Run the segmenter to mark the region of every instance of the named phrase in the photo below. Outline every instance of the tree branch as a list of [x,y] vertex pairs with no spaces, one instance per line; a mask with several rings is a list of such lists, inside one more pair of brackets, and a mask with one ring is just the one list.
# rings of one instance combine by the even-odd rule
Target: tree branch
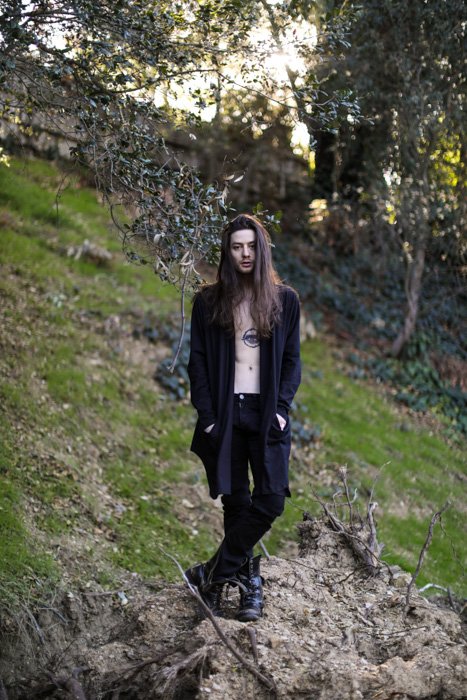
[[406,600],[403,615],[404,620],[407,616],[410,605],[410,596],[412,588],[419,574],[427,551],[431,543],[433,535],[433,530],[436,523],[441,520],[442,515],[450,505],[449,501],[446,502],[442,508],[432,516],[425,541],[420,553],[416,568],[408,585],[406,596]]

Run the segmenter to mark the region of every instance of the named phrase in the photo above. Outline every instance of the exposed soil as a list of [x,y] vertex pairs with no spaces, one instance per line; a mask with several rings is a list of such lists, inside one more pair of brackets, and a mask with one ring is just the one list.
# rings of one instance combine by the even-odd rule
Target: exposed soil
[[398,699],[464,699],[467,682],[466,647],[459,613],[423,598],[416,590],[412,592],[408,614],[404,619],[405,599],[409,576],[396,568],[391,574],[384,566],[377,577],[368,577],[346,543],[322,520],[311,520],[300,524],[300,556],[293,559],[272,558],[262,566],[265,579],[265,614],[259,622],[244,624],[235,620],[237,592],[232,588],[225,602],[225,618],[217,618],[223,632],[245,658],[269,680],[269,688],[240,663],[224,645],[210,619],[204,619],[195,599],[184,584],[155,583],[153,587],[133,576],[120,591],[101,593],[92,591],[68,593],[48,607],[24,612],[23,619],[5,620],[3,626],[0,697],[11,700],[41,698],[115,699],[190,698],[217,700],[247,698],[311,698],[319,700]]

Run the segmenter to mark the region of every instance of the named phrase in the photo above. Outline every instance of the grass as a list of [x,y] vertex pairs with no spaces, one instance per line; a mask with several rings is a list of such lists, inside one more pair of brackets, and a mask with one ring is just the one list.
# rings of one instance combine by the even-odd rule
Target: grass
[[[107,212],[77,174],[62,172],[54,163],[12,160],[10,169],[0,165],[1,295],[0,412],[3,439],[0,456],[0,602],[27,599],[60,585],[62,577],[79,587],[85,578],[110,587],[128,571],[171,579],[180,577],[162,551],[176,555],[183,564],[206,558],[213,550],[221,520],[203,488],[203,496],[191,510],[181,504],[197,494],[199,481],[205,482],[202,468],[189,449],[195,413],[187,401],[172,401],[151,377],[157,364],[155,347],[145,340],[133,340],[132,329],[146,317],[159,328],[179,312],[177,291],[161,282],[146,268],[131,266],[123,260],[117,235],[111,229]],[[268,539],[268,548],[274,553],[295,536],[295,525],[303,509],[318,512],[311,490],[329,498],[337,484],[336,465],[347,464],[352,488],[357,486],[363,501],[377,476],[380,539],[386,543],[387,558],[413,570],[432,513],[450,497],[452,505],[437,528],[420,580],[452,586],[457,593],[465,591],[460,556],[465,519],[460,490],[465,467],[460,450],[400,412],[384,393],[347,377],[328,341],[308,341],[303,347],[303,381],[297,399],[300,414],[321,427],[323,439],[318,447],[291,463],[293,497]],[[70,246],[78,246],[86,238],[114,253],[113,263],[104,268],[66,254]]]
[[[357,382],[336,367],[336,361],[328,345],[319,341],[308,341],[302,350],[303,380],[296,402],[306,407],[308,416],[322,428],[323,447],[316,459],[314,471],[306,476],[300,471],[295,480],[296,488],[302,488],[308,495],[293,499],[296,505],[317,512],[319,508],[311,501],[310,486],[323,498],[329,498],[339,485],[337,470],[330,468],[333,486],[319,484],[319,475],[327,465],[347,465],[351,489],[357,488],[360,493],[361,510],[365,512],[365,502],[374,485],[377,503],[380,541],[385,543],[384,557],[388,562],[397,563],[413,572],[432,517],[448,500],[452,504],[443,517],[443,527],[437,526],[431,546],[419,579],[420,584],[432,582],[451,587],[459,593],[466,591],[464,548],[465,516],[465,492],[462,488],[466,472],[466,460],[462,451],[405,416],[383,393],[372,390],[366,384]],[[275,538],[283,534],[281,530],[296,520],[297,513],[293,506],[288,508],[284,521]]]
[[16,603],[19,598],[25,597],[25,592],[30,596],[34,590],[38,590],[38,580],[47,581],[50,587],[58,582],[58,568],[53,559],[40,544],[36,542],[29,530],[22,514],[24,496],[22,488],[12,478],[17,466],[17,462],[15,452],[7,435],[6,426],[1,424],[0,437],[0,478],[1,482],[0,497],[0,601],[7,605]]

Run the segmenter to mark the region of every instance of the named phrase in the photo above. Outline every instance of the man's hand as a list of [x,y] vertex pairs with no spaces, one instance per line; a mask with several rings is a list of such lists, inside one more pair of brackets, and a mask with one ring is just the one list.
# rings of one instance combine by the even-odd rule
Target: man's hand
[[285,427],[286,423],[286,419],[280,415],[281,414],[276,413],[276,416],[278,420],[280,427],[281,431],[283,431]]

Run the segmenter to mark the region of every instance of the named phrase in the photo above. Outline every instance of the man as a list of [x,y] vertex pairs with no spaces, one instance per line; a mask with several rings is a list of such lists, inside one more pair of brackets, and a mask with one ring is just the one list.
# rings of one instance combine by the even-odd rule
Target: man
[[[291,442],[288,412],[300,382],[299,299],[293,290],[281,284],[272,264],[270,239],[261,221],[243,213],[230,222],[223,231],[220,261],[216,283],[204,287],[195,297],[191,325],[191,349],[188,367],[192,402],[199,415],[191,447],[204,463],[212,498],[222,494],[225,536],[218,550],[208,562],[191,567],[185,573],[189,582],[196,587],[213,614],[220,614],[223,585],[227,583],[240,587],[240,605],[237,618],[242,621],[258,620],[263,610],[262,581],[259,568],[260,556],[253,557],[253,548],[284,509],[285,497],[290,495],[288,483],[288,464]],[[250,491],[249,464],[252,472],[254,488]]]

